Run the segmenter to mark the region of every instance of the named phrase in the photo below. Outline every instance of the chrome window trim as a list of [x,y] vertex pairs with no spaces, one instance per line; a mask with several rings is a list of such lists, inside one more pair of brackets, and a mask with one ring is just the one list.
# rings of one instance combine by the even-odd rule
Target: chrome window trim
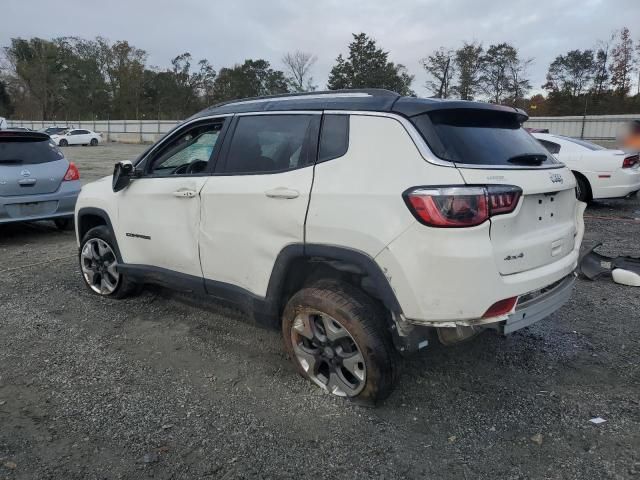
[[370,97],[373,95],[363,92],[354,92],[352,93],[319,94],[304,95],[302,96],[298,95],[268,98],[239,101],[232,101],[227,105],[241,105],[262,103],[276,101],[294,101],[302,99],[306,100],[313,99],[352,98],[363,98]]
[[272,115],[322,115],[323,112],[320,110],[275,110],[271,111],[245,112],[233,114],[238,117],[249,116]]
[[[198,117],[186,123],[179,124],[179,128],[186,127],[194,123],[206,120],[212,120],[238,116],[277,115],[320,115],[324,114],[370,116],[394,119],[400,123],[408,134],[424,160],[431,164],[444,167],[486,170],[545,170],[565,168],[564,164],[560,163],[552,165],[533,166],[503,165],[490,165],[455,163],[438,158],[429,148],[422,136],[408,118],[398,114],[390,112],[347,110],[278,110],[276,111],[264,111],[220,114]],[[144,162],[174,135],[167,134],[142,158],[137,162],[136,166]],[[366,96],[369,94],[340,94],[355,96]],[[321,98],[328,98],[325,94]],[[299,97],[288,97],[294,99]]]
[[452,168],[458,168],[488,170],[543,170],[565,168],[564,164],[560,163],[552,165],[535,166],[499,165],[490,165],[472,164],[456,163],[440,159],[432,152],[421,135],[410,121],[406,117],[390,112],[362,111],[334,110],[325,110],[324,113],[329,114],[337,114],[367,116],[375,116],[395,119],[401,123],[413,141],[424,160],[432,164]]

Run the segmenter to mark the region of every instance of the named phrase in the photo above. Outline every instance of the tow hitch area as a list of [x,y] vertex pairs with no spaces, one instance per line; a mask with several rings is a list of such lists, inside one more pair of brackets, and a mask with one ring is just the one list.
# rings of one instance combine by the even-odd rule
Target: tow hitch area
[[579,271],[581,275],[590,280],[594,280],[605,277],[611,277],[617,283],[632,286],[640,286],[640,258],[627,256],[610,257],[600,254],[594,250],[603,244],[599,242],[582,255],[579,261]]

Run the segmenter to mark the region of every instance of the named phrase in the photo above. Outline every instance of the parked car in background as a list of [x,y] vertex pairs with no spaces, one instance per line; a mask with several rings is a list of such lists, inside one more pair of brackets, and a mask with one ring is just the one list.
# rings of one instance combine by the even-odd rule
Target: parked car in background
[[71,127],[65,126],[64,127],[58,126],[51,126],[53,127],[49,127],[38,130],[40,132],[45,133],[50,136],[52,135],[61,134],[70,128]]
[[64,155],[47,134],[39,132],[29,132],[9,129],[0,131],[0,224],[12,222],[52,219],[59,228],[64,229],[72,226],[74,209],[80,190],[79,172],[75,165],[65,159]]
[[85,145],[97,146],[102,140],[101,134],[85,129],[69,129],[65,131],[51,135],[51,139],[59,146],[64,147],[70,145]]
[[385,90],[347,90],[240,100],[205,110],[181,124],[136,160],[117,163],[114,175],[84,186],[76,208],[80,271],[86,287],[94,294],[117,299],[136,293],[145,282],[156,282],[237,302],[257,320],[280,327],[287,352],[302,375],[331,394],[369,402],[389,395],[398,376],[397,352],[412,353],[428,345],[434,332],[444,345],[463,341],[488,328],[507,334],[543,319],[562,306],[571,294],[582,236],[584,204],[575,200],[575,177],[520,126],[528,117],[522,110],[476,102],[410,98]]
[[33,131],[33,130],[26,127],[11,127],[11,130],[18,131]]
[[545,148],[573,171],[577,182],[577,195],[580,200],[586,202],[593,200],[611,198],[623,198],[640,190],[640,162],[637,153],[630,153],[614,149],[608,149],[590,142],[565,136],[540,133],[531,133]]

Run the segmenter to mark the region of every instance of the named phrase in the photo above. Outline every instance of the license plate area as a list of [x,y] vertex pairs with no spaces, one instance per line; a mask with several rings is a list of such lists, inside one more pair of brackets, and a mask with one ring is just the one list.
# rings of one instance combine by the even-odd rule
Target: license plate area
[[534,197],[534,201],[536,206],[535,213],[537,222],[543,225],[551,225],[558,222],[558,210],[559,212],[558,192],[548,193],[536,195]]
[[7,211],[11,217],[16,218],[36,217],[51,214],[55,212],[57,208],[57,201],[45,201],[43,202],[30,202],[6,205]]

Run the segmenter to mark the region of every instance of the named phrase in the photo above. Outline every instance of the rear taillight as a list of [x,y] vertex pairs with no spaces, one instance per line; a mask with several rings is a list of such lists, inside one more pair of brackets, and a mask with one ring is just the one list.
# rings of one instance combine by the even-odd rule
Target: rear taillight
[[484,314],[481,318],[488,318],[500,316],[508,314],[514,309],[517,302],[518,297],[511,297],[497,302],[492,305]]
[[70,181],[79,180],[80,176],[79,171],[76,166],[73,162],[70,162],[67,170],[63,178],[63,181]]
[[407,191],[404,195],[405,202],[417,220],[426,225],[434,227],[456,228],[473,226],[481,224],[494,215],[510,213],[515,209],[523,190],[516,186],[490,185],[487,186],[418,187]]
[[622,168],[631,168],[639,164],[639,156],[640,155],[636,154],[635,155],[631,155],[626,157],[625,158],[622,165]]

